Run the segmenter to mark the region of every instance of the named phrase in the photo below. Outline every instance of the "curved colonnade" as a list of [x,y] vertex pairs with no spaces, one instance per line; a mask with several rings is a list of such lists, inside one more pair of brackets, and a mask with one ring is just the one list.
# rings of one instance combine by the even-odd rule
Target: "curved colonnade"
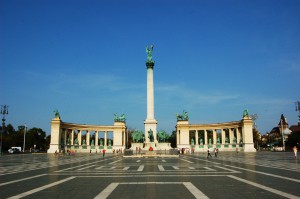
[[[125,135],[127,128],[125,122],[114,122],[114,125],[110,126],[96,125],[76,124],[72,123],[62,122],[60,118],[56,116],[51,122],[51,136],[50,147],[48,153],[60,152],[64,150],[68,150],[76,152],[87,153],[100,151],[104,149],[108,152],[112,152],[113,149],[118,149],[122,150],[125,149],[126,143],[126,135]],[[110,133],[113,135],[110,139],[108,135]],[[100,134],[104,135],[100,139]]]
[[253,134],[252,130],[253,124],[251,117],[246,116],[240,121],[236,121],[224,123],[206,124],[191,124],[187,121],[178,121],[176,127],[177,136],[176,134],[177,143],[177,147],[180,148],[190,149],[197,152],[201,152],[206,151],[211,148],[217,148],[221,151],[236,151],[255,152],[256,150],[253,143]]

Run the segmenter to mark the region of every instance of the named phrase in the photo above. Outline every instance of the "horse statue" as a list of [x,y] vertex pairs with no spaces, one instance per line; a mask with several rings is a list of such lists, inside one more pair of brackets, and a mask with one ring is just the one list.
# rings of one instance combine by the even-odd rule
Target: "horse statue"
[[188,112],[187,111],[183,111],[183,114],[182,115],[178,114],[176,114],[177,120],[178,121],[188,121],[189,117],[188,119]]
[[169,137],[168,133],[167,135],[166,132],[162,130],[163,131],[159,131],[157,134],[158,143],[159,142],[165,142]]
[[117,116],[119,115],[116,113],[114,115],[114,121],[117,122],[125,122],[126,120],[126,118],[125,114],[121,114],[121,116]]

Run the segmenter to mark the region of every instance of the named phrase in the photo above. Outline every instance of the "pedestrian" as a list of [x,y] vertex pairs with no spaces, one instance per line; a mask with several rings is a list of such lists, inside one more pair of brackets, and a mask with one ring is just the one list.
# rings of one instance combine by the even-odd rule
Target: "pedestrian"
[[294,158],[297,159],[297,147],[295,145],[293,148],[294,154]]
[[212,157],[210,153],[210,149],[208,149],[207,153],[208,151],[207,158],[208,160],[209,156],[211,159]]
[[217,158],[218,153],[218,149],[216,147],[214,150],[215,158]]
[[106,150],[104,148],[102,151],[103,155],[103,159],[105,156],[105,154]]

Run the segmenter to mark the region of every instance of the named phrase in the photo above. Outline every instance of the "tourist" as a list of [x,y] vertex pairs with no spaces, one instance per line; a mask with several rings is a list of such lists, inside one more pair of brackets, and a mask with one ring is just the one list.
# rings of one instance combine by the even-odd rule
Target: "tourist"
[[207,158],[211,157],[209,158],[213,158],[212,157],[210,153],[210,149],[208,149],[207,153],[208,151]]
[[216,147],[214,150],[215,158],[217,158],[218,153],[218,149]]
[[295,145],[293,148],[294,156],[294,158],[297,159],[297,147]]
[[106,150],[104,148],[102,151],[103,155],[103,159],[105,156],[105,154]]

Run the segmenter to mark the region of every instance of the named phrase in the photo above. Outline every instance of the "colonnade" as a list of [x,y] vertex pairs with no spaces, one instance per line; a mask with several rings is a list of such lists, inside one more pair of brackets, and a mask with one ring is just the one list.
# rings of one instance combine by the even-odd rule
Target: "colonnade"
[[195,151],[205,151],[211,148],[217,148],[222,151],[230,151],[239,150],[247,152],[252,152],[256,151],[253,142],[252,121],[250,117],[245,116],[241,121],[229,122],[225,123],[207,124],[191,124],[187,121],[178,121],[176,126],[177,134],[177,148],[185,148],[192,149]]
[[[62,122],[59,117],[55,117],[51,122],[51,136],[50,147],[47,153],[52,153],[59,152],[63,150],[73,150],[77,152],[89,152],[98,150],[105,149],[110,152],[114,149],[125,149],[126,145],[126,134],[127,128],[125,122],[114,122],[114,126],[90,125],[78,124]],[[110,139],[108,135],[110,133],[113,135]],[[98,135],[102,133],[105,136],[101,137]]]

